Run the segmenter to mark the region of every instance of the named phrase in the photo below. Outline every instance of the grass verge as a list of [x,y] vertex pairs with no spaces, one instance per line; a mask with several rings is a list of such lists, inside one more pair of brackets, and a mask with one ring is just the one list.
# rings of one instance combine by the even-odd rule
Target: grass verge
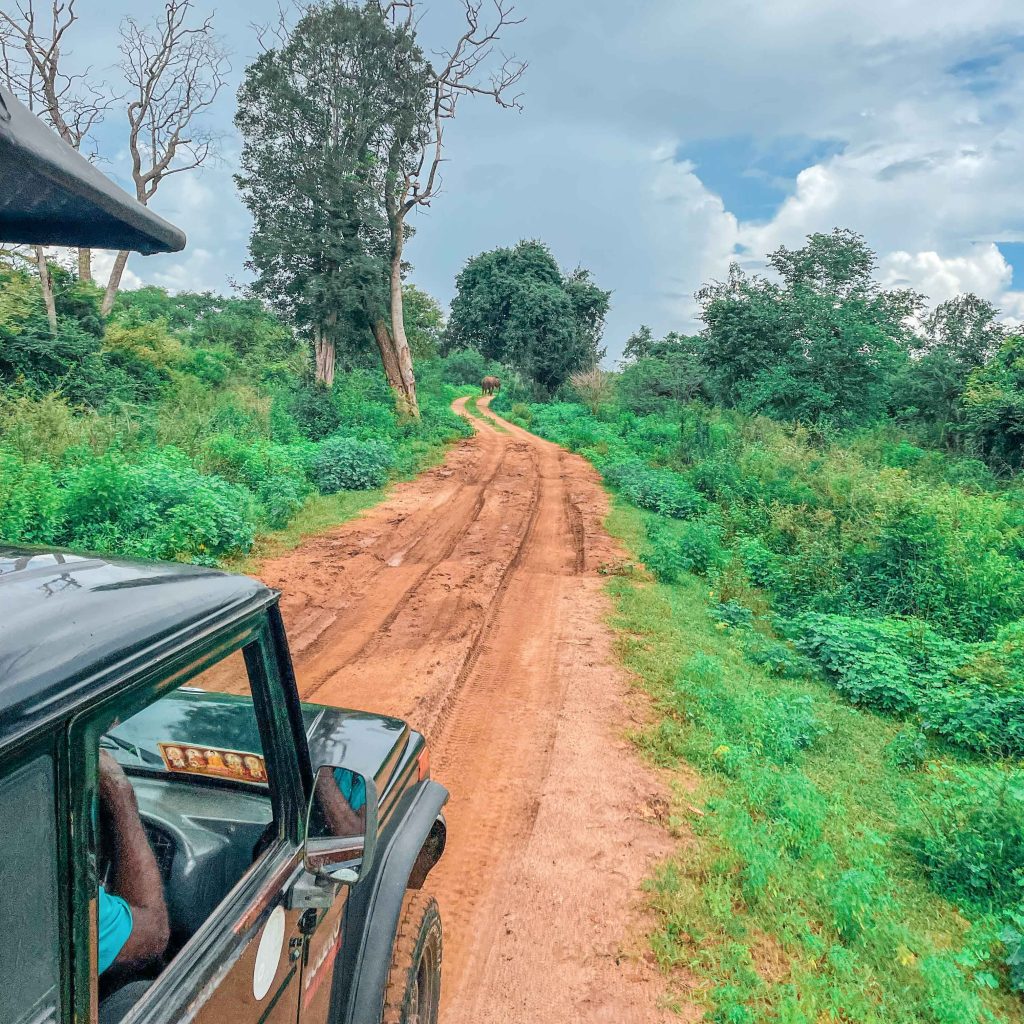
[[473,415],[488,422],[496,431],[507,434],[509,432],[505,426],[491,415],[488,411],[480,409],[477,404],[478,400],[481,396],[475,394],[467,401],[466,406]]
[[[678,982],[677,1002],[692,1000],[695,990],[706,1005],[706,1019],[721,1024],[959,1024],[1024,1021],[1024,1003],[999,990],[998,919],[974,912],[968,915],[929,889],[905,839],[919,819],[922,789],[947,769],[940,757],[913,769],[896,765],[889,754],[901,723],[844,705],[830,688],[809,678],[780,678],[749,660],[750,633],[711,620],[708,584],[689,574],[673,585],[655,584],[639,573],[609,580],[622,660],[655,701],[656,722],[633,737],[643,754],[661,767],[696,769],[694,781],[678,787],[669,825],[681,836],[695,834],[651,879],[648,891],[661,924],[651,941],[660,963]],[[644,514],[616,498],[607,527],[635,555],[644,548]]]

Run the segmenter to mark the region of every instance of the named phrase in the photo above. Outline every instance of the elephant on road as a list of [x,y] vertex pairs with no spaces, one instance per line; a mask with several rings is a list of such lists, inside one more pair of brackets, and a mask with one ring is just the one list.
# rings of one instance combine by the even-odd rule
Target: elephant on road
[[481,386],[482,390],[485,395],[495,395],[500,389],[500,379],[494,376],[485,376],[481,382]]

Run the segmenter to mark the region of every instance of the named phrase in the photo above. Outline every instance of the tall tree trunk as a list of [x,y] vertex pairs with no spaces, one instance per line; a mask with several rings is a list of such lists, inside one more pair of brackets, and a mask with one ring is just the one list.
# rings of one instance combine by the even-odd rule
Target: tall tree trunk
[[90,248],[78,248],[78,276],[81,281],[92,282],[92,254]]
[[333,385],[335,370],[335,346],[333,338],[323,326],[318,326],[314,331],[315,372],[317,381],[329,387]]
[[45,249],[37,244],[35,251],[40,283],[51,333],[57,335],[57,319],[52,282],[46,260]]
[[398,384],[405,408],[399,407],[401,412],[416,420],[420,419],[412,358],[404,326],[404,306],[401,271],[404,225],[399,221],[393,234],[393,240],[390,282],[391,332],[395,357],[398,367]]
[[112,309],[129,255],[129,251],[123,250],[118,252],[106,288],[101,307],[101,315],[105,317],[109,315]]
[[379,317],[372,325],[373,334],[380,352],[382,363],[388,383],[394,391],[396,404],[401,408],[404,402],[401,370],[395,350],[392,335],[387,323],[383,317]]

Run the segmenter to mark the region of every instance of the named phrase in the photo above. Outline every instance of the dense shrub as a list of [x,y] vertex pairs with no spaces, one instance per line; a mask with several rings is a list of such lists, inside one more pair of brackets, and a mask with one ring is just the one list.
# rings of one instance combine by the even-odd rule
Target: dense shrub
[[707,503],[699,493],[679,474],[671,471],[652,469],[639,460],[610,464],[604,471],[605,479],[631,502],[641,508],[677,519],[685,519],[693,517],[706,509]]
[[459,386],[466,385],[479,385],[483,377],[491,372],[490,368],[492,364],[480,353],[472,349],[462,349],[451,352],[442,359],[444,379],[449,383]]
[[827,679],[851,702],[891,713],[902,714],[916,708],[920,697],[920,684],[913,674],[905,651],[912,642],[912,636],[899,624],[837,616],[807,615],[796,621],[797,647],[821,666]]
[[365,490],[382,486],[387,481],[388,473],[396,460],[393,446],[381,441],[362,441],[342,436],[332,436],[322,442],[311,467],[311,478],[316,487],[324,494],[332,494],[342,490]]
[[257,486],[256,494],[262,508],[267,525],[274,529],[280,529],[285,527],[302,505],[307,492],[300,482],[291,476],[275,475],[263,479]]
[[331,390],[315,383],[307,383],[294,389],[288,402],[287,411],[296,424],[302,435],[314,441],[319,441],[336,432],[341,424],[342,416]]
[[935,780],[928,799],[921,807],[921,823],[909,838],[910,846],[923,865],[934,886],[944,893],[987,907],[1011,907],[1019,903],[1024,887],[1024,774],[990,769],[960,767],[948,769],[946,776]]
[[648,543],[643,553],[644,562],[661,582],[675,582],[685,573],[708,574],[728,562],[729,556],[722,544],[722,528],[712,517],[704,517],[679,525],[652,517],[647,526]]
[[141,461],[131,465],[115,452],[67,469],[60,476],[64,524],[51,540],[74,548],[116,552],[130,556],[157,558],[178,558],[209,563],[228,553],[248,550],[252,543],[258,514],[248,490],[196,471],[179,452],[168,450],[149,454]]
[[0,448],[0,538],[13,543],[40,543],[51,539],[59,529],[63,515],[61,496],[56,488],[53,470],[44,463],[27,461],[16,452]]

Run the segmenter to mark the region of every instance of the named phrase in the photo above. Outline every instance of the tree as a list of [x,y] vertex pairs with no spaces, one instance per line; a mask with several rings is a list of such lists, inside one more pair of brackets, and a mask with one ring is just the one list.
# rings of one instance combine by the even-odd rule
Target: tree
[[997,320],[999,312],[992,304],[968,292],[942,303],[928,316],[923,319],[913,358],[906,367],[895,390],[896,409],[899,413],[918,419],[936,429],[940,438],[946,441],[962,424],[965,407],[962,401],[971,374],[984,365],[999,349],[1007,335],[1007,328]]
[[447,350],[475,349],[487,357],[517,369],[553,392],[574,372],[596,365],[602,354],[598,347],[611,295],[594,285],[588,272],[579,269],[564,277],[548,248],[538,241],[521,241],[513,249],[499,248],[470,259],[457,278],[457,293],[453,302],[445,341]]
[[576,394],[590,410],[593,415],[597,415],[602,405],[606,404],[611,401],[615,393],[614,379],[613,375],[596,366],[570,374],[569,382]]
[[[409,408],[418,416],[412,360],[405,328],[402,279],[404,245],[408,236],[407,219],[414,209],[429,207],[442,188],[441,166],[445,152],[445,133],[463,97],[487,96],[504,109],[520,109],[520,97],[513,92],[526,70],[526,64],[511,56],[494,61],[494,48],[504,31],[524,20],[513,18],[514,8],[507,0],[491,0],[492,17],[484,16],[485,0],[461,0],[464,18],[464,30],[449,49],[442,49],[428,66],[430,86],[429,131],[424,135],[417,120],[396,119],[386,158],[384,201],[390,236],[390,306],[393,352],[400,374],[399,386]],[[398,28],[413,36],[420,17],[420,0],[378,0],[378,10]]]
[[[81,150],[113,101],[104,90],[89,81],[89,72],[74,74],[66,70],[63,59],[69,56],[64,40],[78,19],[74,0],[51,0],[46,8],[32,0],[18,0],[9,11],[0,10],[0,73],[6,85],[22,99],[30,109],[41,114],[68,145]],[[50,270],[44,246],[33,246],[34,258],[51,332],[57,332],[57,313]],[[91,250],[81,247],[78,251],[78,274],[83,281],[91,281]]]
[[708,370],[703,360],[702,339],[670,331],[663,339],[655,339],[650,328],[643,324],[627,341],[624,350],[625,364],[617,385],[619,399],[624,406],[641,415],[669,412],[671,407],[692,400],[705,392],[705,384]]
[[405,330],[412,356],[417,360],[435,358],[439,355],[444,333],[444,317],[441,307],[432,296],[410,283],[406,283],[403,288],[403,311]]
[[396,136],[402,136],[406,148],[421,143],[429,124],[430,70],[409,28],[391,25],[372,4],[359,9],[337,2],[311,8],[279,45],[266,50],[246,71],[235,121],[243,136],[242,172],[235,178],[253,218],[249,264],[256,273],[254,288],[313,343],[318,382],[332,384],[337,346],[359,347],[374,339],[399,408],[416,416],[415,379],[406,379],[388,320],[392,237],[383,198]]
[[[210,107],[223,86],[228,68],[226,52],[213,30],[213,15],[191,24],[192,0],[167,0],[163,14],[152,26],[145,26],[132,17],[123,19],[120,29],[121,68],[129,88],[127,114],[129,129],[128,146],[132,162],[132,176],[138,201],[147,206],[166,177],[201,167],[214,154],[217,138],[203,124],[202,113]],[[117,254],[104,295],[101,313],[109,315],[130,253],[124,249]]]
[[1024,465],[1024,337],[1012,335],[1007,338],[991,360],[970,374],[963,397],[963,433],[969,450],[983,458],[998,472],[1019,471]]
[[907,290],[884,290],[874,281],[875,256],[859,234],[837,228],[830,234],[811,234],[805,246],[795,251],[783,247],[768,256],[768,263],[781,276],[781,284],[745,274],[734,264],[727,280],[706,286],[698,293],[705,327],[702,336],[702,358],[708,368],[710,392],[719,401],[786,419],[811,420],[830,419],[841,424],[867,423],[885,409],[894,372],[905,362],[911,338],[908,322],[920,309],[921,297]]

